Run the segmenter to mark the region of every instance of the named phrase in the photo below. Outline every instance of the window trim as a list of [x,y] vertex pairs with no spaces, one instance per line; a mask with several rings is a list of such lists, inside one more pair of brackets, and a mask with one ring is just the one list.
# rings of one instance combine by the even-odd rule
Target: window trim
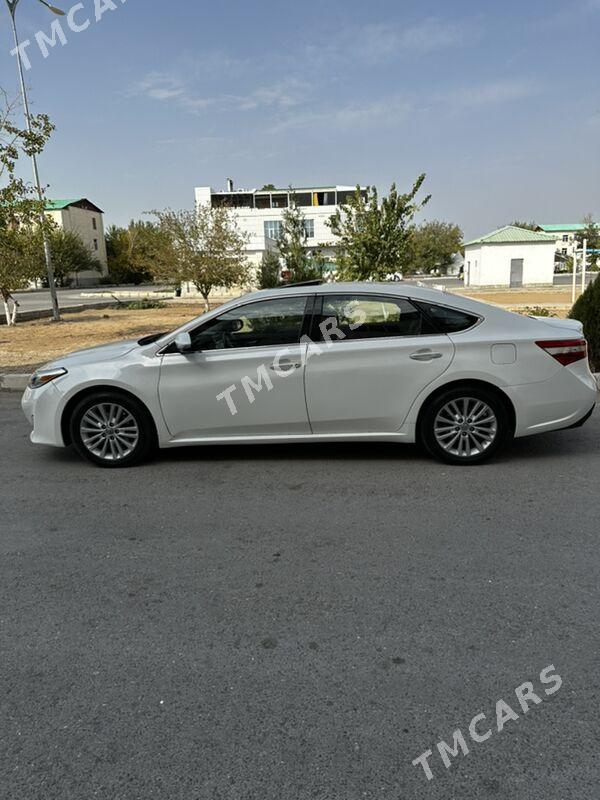
[[298,342],[276,345],[261,345],[250,347],[242,347],[226,348],[219,350],[190,350],[188,354],[215,353],[229,353],[255,351],[270,349],[274,347],[283,348],[297,345],[301,345],[301,340],[309,328],[307,324],[311,322],[314,314],[314,294],[288,294],[276,296],[256,299],[248,302],[242,302],[229,308],[225,312],[215,309],[216,313],[203,323],[192,327],[194,320],[188,323],[189,327],[179,328],[172,332],[172,338],[156,352],[155,356],[170,355],[184,355],[175,350],[171,350],[178,332],[186,332],[191,334],[199,326],[217,319],[222,313],[231,312],[258,303],[274,300],[300,298],[304,299],[305,303],[302,322]]

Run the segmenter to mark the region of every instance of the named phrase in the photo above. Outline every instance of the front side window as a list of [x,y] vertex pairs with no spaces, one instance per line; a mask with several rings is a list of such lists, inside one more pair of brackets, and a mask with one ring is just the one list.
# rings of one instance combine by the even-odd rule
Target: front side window
[[440,333],[456,333],[467,329],[473,326],[479,319],[476,315],[465,312],[461,310],[418,301],[418,305],[423,309],[425,313],[433,322],[435,326]]
[[338,329],[342,333],[342,337],[334,333],[332,338],[355,339],[413,336],[435,333],[434,329],[416,306],[406,299],[386,297],[353,295],[323,296],[323,305],[320,326],[325,325],[328,330]]
[[192,350],[216,350],[245,347],[274,346],[294,344],[299,342],[301,334],[306,304],[306,297],[297,297],[279,298],[252,303],[229,310],[200,326],[191,332]]

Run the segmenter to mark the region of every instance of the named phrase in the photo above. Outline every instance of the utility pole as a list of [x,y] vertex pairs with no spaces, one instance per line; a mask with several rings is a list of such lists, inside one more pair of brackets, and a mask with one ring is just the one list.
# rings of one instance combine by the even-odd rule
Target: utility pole
[[582,294],[586,288],[586,278],[587,256],[587,238],[584,238],[583,242],[582,267]]
[[572,289],[572,304],[574,304],[576,299],[576,283],[577,261],[577,251],[576,246],[573,251],[573,266]]
[[[31,119],[21,56],[20,47],[15,17],[16,10],[19,0],[6,0],[11,19],[13,35],[16,51],[19,78],[27,132],[31,134]],[[60,314],[56,289],[49,241],[46,228],[43,204],[40,210],[40,221],[46,266],[46,272],[52,306],[53,321],[60,321]],[[35,152],[31,156],[35,186],[39,201],[42,205],[44,201]],[[42,0],[38,0],[56,15],[65,15],[61,10],[50,5]]]

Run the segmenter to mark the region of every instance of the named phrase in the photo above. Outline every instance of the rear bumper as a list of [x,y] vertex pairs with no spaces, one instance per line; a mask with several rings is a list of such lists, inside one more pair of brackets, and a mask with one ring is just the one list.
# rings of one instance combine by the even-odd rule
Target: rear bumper
[[598,398],[598,387],[586,361],[581,361],[559,370],[549,380],[504,388],[513,403],[516,415],[515,437],[520,437],[550,431],[565,429],[582,424],[590,417]]
[[589,420],[593,413],[596,406],[595,402],[594,404],[586,414],[577,422],[567,427],[567,429],[573,429],[581,427]]

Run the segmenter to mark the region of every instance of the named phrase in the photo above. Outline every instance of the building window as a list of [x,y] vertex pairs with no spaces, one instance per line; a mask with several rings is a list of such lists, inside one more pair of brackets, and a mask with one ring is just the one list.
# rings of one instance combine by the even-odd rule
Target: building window
[[562,255],[567,255],[568,249],[566,248],[562,248]]
[[255,209],[271,209],[271,194],[263,195],[258,195],[258,193],[255,197]]
[[307,192],[299,192],[301,193],[296,193],[292,196],[296,205],[303,207],[308,207],[312,206],[312,197],[311,193]]
[[288,208],[288,194],[273,194],[271,197],[272,204],[272,208]]
[[569,241],[569,237],[568,234],[564,234],[562,237],[562,241],[564,242],[568,242]]
[[315,228],[313,219],[304,219],[304,225],[307,238],[314,238],[315,234]]
[[93,230],[97,230],[97,225],[96,218],[94,217],[92,217],[92,224]]
[[98,251],[98,239],[94,239],[93,242],[95,252],[96,251]]
[[264,222],[264,234],[266,238],[274,239],[275,240],[279,238],[282,232],[282,222],[279,220],[268,220]]

